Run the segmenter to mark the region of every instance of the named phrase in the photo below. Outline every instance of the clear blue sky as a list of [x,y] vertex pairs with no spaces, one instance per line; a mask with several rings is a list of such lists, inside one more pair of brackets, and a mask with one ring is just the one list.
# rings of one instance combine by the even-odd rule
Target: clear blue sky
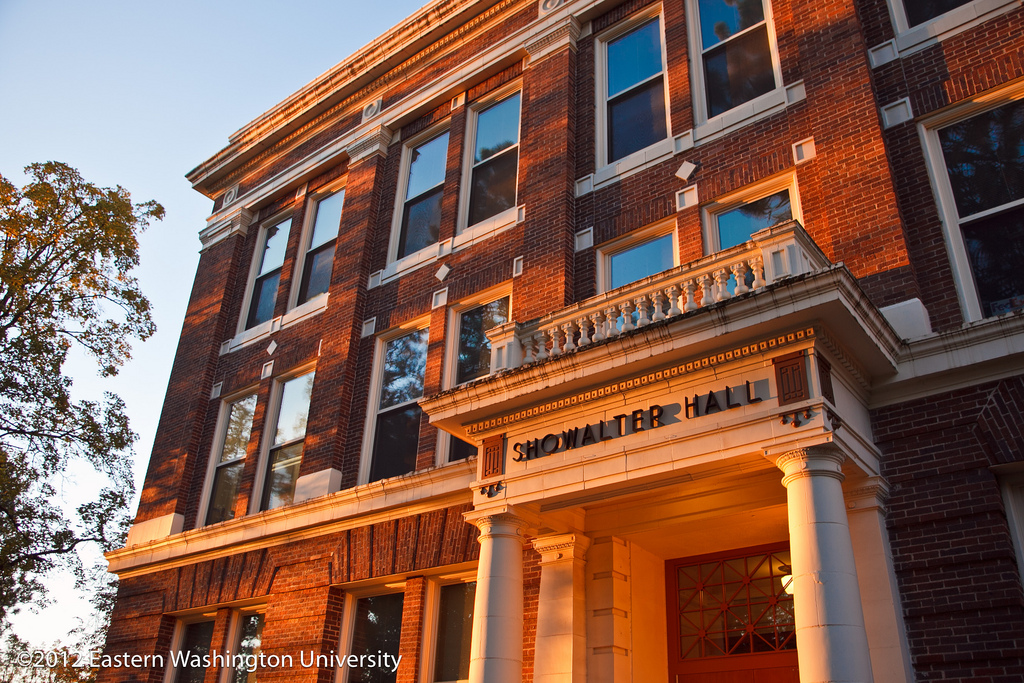
[[[226,145],[229,135],[426,4],[425,0],[397,0],[373,3],[353,0],[292,0],[288,2],[221,0],[160,2],[97,0],[0,0],[0,173],[19,185],[25,184],[21,168],[34,161],[58,160],[78,168],[86,179],[102,186],[123,185],[137,201],[156,199],[168,210],[166,219],[152,227],[142,240],[141,285],[154,304],[158,333],[134,350],[132,363],[114,381],[100,382],[89,369],[75,369],[76,389],[81,397],[112,389],[126,400],[132,424],[140,436],[136,451],[137,484],[141,486],[198,257],[198,235],[213,204],[192,189],[183,175]],[[19,634],[40,645],[62,636],[86,610],[74,592],[70,576],[49,581],[56,605],[37,615],[21,615],[15,623]]]

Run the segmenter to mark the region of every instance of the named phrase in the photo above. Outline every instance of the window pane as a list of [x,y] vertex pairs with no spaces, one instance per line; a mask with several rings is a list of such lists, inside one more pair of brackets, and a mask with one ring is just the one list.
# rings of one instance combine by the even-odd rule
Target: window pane
[[463,383],[487,375],[490,369],[491,344],[485,334],[486,330],[508,322],[508,309],[509,299],[507,297],[464,311],[461,316],[459,334],[457,383]]
[[406,203],[404,209],[397,258],[403,258],[437,242],[441,217],[443,186],[439,186],[434,190]]
[[520,97],[518,93],[499,102],[480,112],[477,117],[477,124],[474,162],[480,162],[518,143],[519,139]]
[[792,219],[792,215],[789,191],[784,190],[777,193],[749,203],[717,216],[720,249],[726,249],[748,241],[753,233],[763,229]]
[[[202,658],[210,653],[210,646],[212,637],[214,622],[209,621],[189,624],[185,624],[181,647],[185,662],[191,661],[194,656]],[[202,683],[205,677],[206,671],[204,667],[193,667],[186,664],[177,668],[174,679],[175,683]]]
[[646,85],[632,90],[609,103],[608,108],[609,143],[610,155],[609,162],[613,162],[659,141],[667,137],[663,80],[659,78]]
[[290,219],[267,229],[258,275],[264,275],[273,270],[279,268],[283,265],[286,246],[291,223]]
[[300,304],[304,303],[315,297],[328,291],[332,274],[335,249],[335,244],[333,242],[308,254],[303,274],[303,281],[298,302]]
[[508,152],[477,166],[473,169],[468,224],[473,225],[515,206],[518,162],[518,149]]
[[239,641],[235,649],[235,653],[241,655],[244,659],[240,661],[234,672],[232,679],[233,683],[257,683],[257,672],[248,670],[256,668],[248,664],[253,661],[252,657],[258,658],[261,649],[262,633],[264,618],[264,614],[248,614],[241,617],[242,621]]
[[910,27],[916,26],[951,10],[971,2],[973,0],[904,0],[908,23]]
[[233,519],[234,515],[234,508],[237,496],[240,477],[243,470],[243,463],[240,461],[233,464],[221,466],[215,472],[206,524],[213,524]]
[[289,446],[272,450],[270,454],[269,470],[264,490],[261,509],[268,510],[291,504],[294,498],[294,492],[302,457],[303,443],[296,443]]
[[959,215],[965,217],[1024,197],[1024,102],[1014,102],[940,130],[939,136],[948,173]]
[[448,462],[457,462],[478,454],[478,450],[476,446],[453,436],[451,440],[448,458]]
[[[391,655],[390,662],[397,658],[399,651],[404,594],[397,593],[387,595],[359,598],[356,604],[356,614],[350,653],[354,655],[372,655],[376,658],[381,657],[385,654]],[[349,683],[394,683],[396,676],[391,667],[382,667],[368,668],[350,668],[349,673]]]
[[375,481],[405,474],[415,470],[420,425],[422,412],[418,404],[412,404],[404,408],[399,408],[380,413],[377,419],[371,469],[369,481]]
[[342,190],[320,201],[317,205],[315,222],[309,248],[311,250],[337,237],[340,225],[344,195]]
[[659,19],[654,19],[625,35],[608,42],[607,49],[608,76],[607,83],[607,96],[612,97],[662,71],[662,64]]
[[773,90],[776,86],[768,38],[767,25],[731,40],[705,55],[705,76],[709,117],[715,116]]
[[613,254],[609,257],[610,278],[610,288],[613,289],[665,270],[672,268],[674,264],[672,234],[668,234]]
[[284,382],[282,390],[280,408],[274,445],[276,445],[303,438],[305,434],[309,405],[315,372],[311,372]]
[[445,132],[439,136],[415,148],[411,153],[406,200],[416,197],[444,182],[449,137],[449,133]]
[[407,402],[422,396],[429,329],[423,328],[404,336],[388,341],[385,348],[382,391],[379,407],[385,408]]
[[1024,268],[1020,268],[1024,260],[1024,208],[1017,209],[963,225],[962,230],[979,296],[985,316],[997,315],[1013,310],[1024,308]]
[[472,582],[441,587],[434,681],[451,681],[468,679],[474,603],[476,583]]
[[765,19],[764,9],[762,0],[699,0],[700,25],[702,40],[702,48],[707,49],[746,29],[756,25]]
[[247,322],[247,329],[268,321],[273,317],[280,274],[280,269],[270,274],[260,278],[255,282],[253,297]]
[[220,462],[245,458],[248,444],[250,439],[253,416],[257,398],[254,393],[231,403],[228,409],[228,425],[220,458]]

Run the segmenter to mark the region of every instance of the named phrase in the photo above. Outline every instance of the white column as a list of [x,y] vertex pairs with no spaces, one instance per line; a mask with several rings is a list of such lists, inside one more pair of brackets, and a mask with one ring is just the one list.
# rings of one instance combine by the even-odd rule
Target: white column
[[845,457],[838,448],[827,444],[786,452],[775,463],[784,472],[783,483],[787,491],[797,645],[801,683],[873,683],[869,653],[853,551],[841,484],[844,477],[840,469]]
[[885,524],[885,505],[888,495],[888,487],[882,477],[871,477],[866,482],[846,491],[849,525],[855,557],[873,673],[876,680],[894,683],[911,683],[914,679],[887,530]]
[[524,520],[507,511],[491,513],[469,512],[464,517],[480,529],[479,542],[481,546],[478,568],[469,674],[469,683],[522,683],[523,635],[523,534],[527,524]]
[[534,539],[533,545],[542,557],[533,683],[586,683],[586,647],[585,554],[591,540],[582,534],[562,534]]

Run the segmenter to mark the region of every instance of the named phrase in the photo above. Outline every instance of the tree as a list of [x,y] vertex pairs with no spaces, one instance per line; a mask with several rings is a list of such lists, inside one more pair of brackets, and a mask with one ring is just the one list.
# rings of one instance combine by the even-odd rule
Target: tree
[[[131,464],[132,445],[137,436],[130,430],[122,399],[108,392],[101,400],[73,400],[72,381],[63,368],[75,346],[96,360],[101,376],[113,376],[130,356],[132,339],[146,340],[154,331],[149,304],[131,273],[139,261],[138,234],[165,212],[157,202],[134,204],[124,188],[100,188],[85,181],[75,169],[58,162],[29,165],[24,171],[31,181],[21,190],[0,175],[0,447],[0,633],[10,616],[26,603],[44,599],[42,576],[57,566],[69,567],[82,581],[86,577],[76,550],[83,543],[95,543],[105,551],[122,544],[129,520],[126,506],[134,492]],[[94,497],[74,510],[65,510],[57,494],[71,467],[82,464],[94,471],[101,482]]]

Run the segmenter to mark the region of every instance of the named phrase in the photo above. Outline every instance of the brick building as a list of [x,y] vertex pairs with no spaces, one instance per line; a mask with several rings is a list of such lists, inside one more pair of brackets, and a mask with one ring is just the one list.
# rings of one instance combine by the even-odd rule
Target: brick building
[[[1024,420],[1024,10],[1018,0],[861,0],[823,4],[791,0],[437,0],[241,130],[187,178],[214,203],[136,521],[126,547],[107,556],[121,583],[106,652],[140,655],[142,665],[102,669],[99,681],[243,681],[340,681],[574,681],[1018,681],[1024,679]],[[171,661],[170,653],[210,656],[208,662]]]

